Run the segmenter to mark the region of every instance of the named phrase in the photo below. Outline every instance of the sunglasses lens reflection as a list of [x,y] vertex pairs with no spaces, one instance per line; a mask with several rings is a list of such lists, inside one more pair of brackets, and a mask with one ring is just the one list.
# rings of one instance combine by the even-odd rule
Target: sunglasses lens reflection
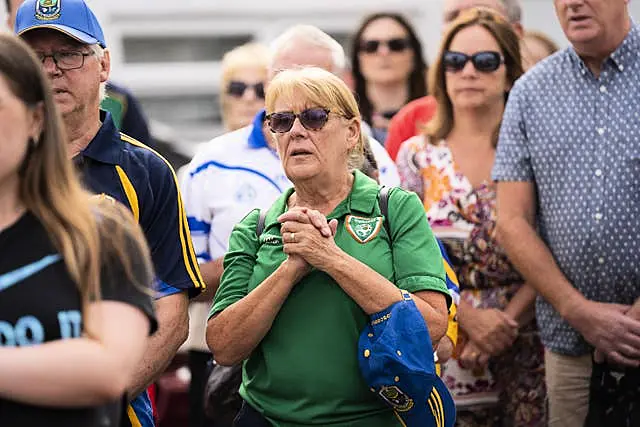
[[322,129],[328,120],[328,116],[329,112],[325,109],[321,108],[311,108],[303,111],[298,115],[292,112],[279,112],[270,114],[267,118],[270,129],[275,133],[285,133],[291,130],[295,121],[296,117],[298,117],[303,127],[308,130],[316,131]]

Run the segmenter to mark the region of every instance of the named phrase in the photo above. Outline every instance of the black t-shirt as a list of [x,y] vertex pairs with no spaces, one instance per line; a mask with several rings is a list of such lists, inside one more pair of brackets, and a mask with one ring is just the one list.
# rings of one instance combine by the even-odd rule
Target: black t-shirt
[[[51,240],[41,223],[31,214],[27,212],[13,225],[0,233],[0,346],[20,346],[35,345],[62,339],[80,337],[82,329],[81,297],[77,286],[72,280],[66,268],[64,261],[52,244]],[[98,407],[64,409],[27,405],[0,398],[0,427],[25,426],[110,427],[119,425],[119,420],[123,410],[122,402],[118,401]],[[129,282],[126,278],[124,267],[111,255],[109,265],[103,265],[101,272],[101,298],[105,300],[120,301],[137,307],[147,315],[151,322],[150,334],[157,328],[151,296]],[[128,253],[134,275],[140,283],[150,283],[151,279],[140,263],[135,261],[141,256],[134,253]]]

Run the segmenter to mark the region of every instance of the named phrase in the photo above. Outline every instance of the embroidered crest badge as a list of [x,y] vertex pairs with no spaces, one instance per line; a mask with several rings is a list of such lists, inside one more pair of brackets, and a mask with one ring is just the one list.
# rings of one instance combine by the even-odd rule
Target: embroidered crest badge
[[281,246],[283,243],[282,236],[278,236],[270,234],[264,234],[259,237],[259,241],[260,245]]
[[405,394],[401,389],[396,386],[388,386],[380,388],[379,395],[399,412],[405,412],[410,410],[414,405],[414,401]]
[[382,226],[383,217],[379,217],[369,218],[347,215],[345,222],[345,226],[350,235],[360,243],[364,244],[370,241],[377,236]]
[[60,18],[61,0],[37,0],[35,3],[36,10],[35,11],[35,15],[38,20],[50,21]]

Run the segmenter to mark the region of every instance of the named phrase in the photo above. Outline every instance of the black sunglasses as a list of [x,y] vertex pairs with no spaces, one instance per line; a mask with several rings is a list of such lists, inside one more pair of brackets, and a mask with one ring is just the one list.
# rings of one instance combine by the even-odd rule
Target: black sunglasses
[[329,117],[330,110],[325,108],[309,108],[297,114],[290,111],[272,113],[266,116],[267,123],[273,133],[285,133],[291,130],[296,118],[298,118],[303,127],[308,130],[315,131],[322,129],[327,122]]
[[394,38],[387,40],[377,40],[373,39],[361,41],[359,49],[362,52],[369,53],[369,54],[377,52],[381,44],[382,45],[386,45],[391,52],[401,52],[410,47],[410,41],[405,38]]
[[466,65],[468,61],[471,61],[476,70],[482,72],[492,72],[497,70],[504,61],[503,57],[499,52],[489,51],[478,52],[472,55],[467,55],[463,53],[451,51],[448,51],[444,53],[443,62],[445,70],[455,72],[461,71]]
[[240,81],[230,81],[227,90],[228,94],[238,98],[243,96],[247,88],[252,88],[254,92],[256,97],[261,99],[265,99],[265,91],[263,83],[250,84]]

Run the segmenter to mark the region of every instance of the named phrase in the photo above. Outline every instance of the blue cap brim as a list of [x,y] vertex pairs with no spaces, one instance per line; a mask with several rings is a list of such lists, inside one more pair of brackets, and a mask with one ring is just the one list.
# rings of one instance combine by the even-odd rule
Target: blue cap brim
[[70,27],[64,25],[54,24],[43,24],[41,25],[37,25],[26,28],[18,33],[19,36],[36,29],[50,29],[58,31],[76,40],[81,43],[86,44],[99,44],[104,47],[100,41],[93,37],[83,32]]

